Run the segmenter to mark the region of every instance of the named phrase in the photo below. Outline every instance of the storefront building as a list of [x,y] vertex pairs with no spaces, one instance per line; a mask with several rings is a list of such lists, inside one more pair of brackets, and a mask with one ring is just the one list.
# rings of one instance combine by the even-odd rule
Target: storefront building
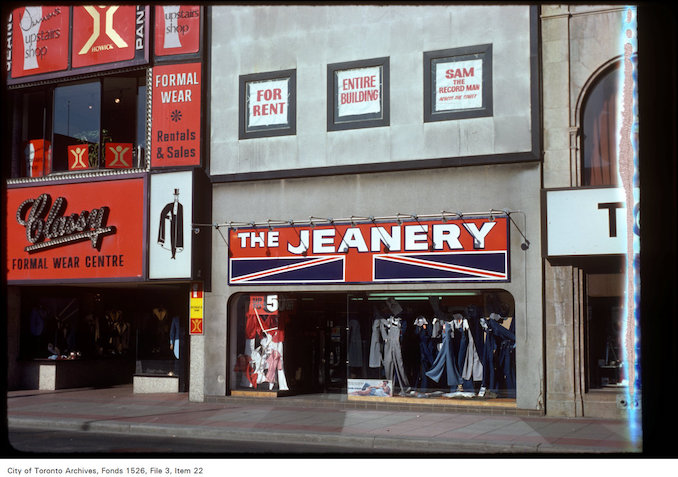
[[[638,198],[638,175],[622,174],[620,148],[621,87],[625,60],[628,72],[636,65],[636,55],[622,50],[622,35],[624,24],[636,20],[624,6],[541,6],[542,49],[544,104],[544,165],[543,218],[546,387],[547,413],[551,415],[615,417],[626,417],[629,405],[639,408],[640,396],[628,400],[629,378],[633,384],[633,362],[625,362],[624,324],[632,329],[634,322],[628,323],[627,278],[632,277],[634,264],[627,259],[629,224],[637,231],[638,206],[627,206]],[[633,41],[633,36],[623,35],[626,41]]]
[[191,386],[191,399],[200,400],[229,395],[266,396],[338,393],[350,399],[381,399],[444,404],[462,402],[544,412],[544,359],[540,225],[541,156],[537,8],[528,6],[409,6],[211,7],[210,142],[213,220],[198,228],[212,230],[212,288],[205,296],[204,336],[193,336],[192,349],[202,349],[203,363],[191,362],[204,378],[203,386]]
[[209,237],[193,234],[192,223],[210,215],[202,141],[204,11],[202,7],[98,6],[48,6],[15,7],[5,19],[7,27],[6,110],[8,127],[6,157],[6,219],[2,226],[7,287],[8,389],[51,389],[133,383],[136,392],[187,390],[189,363],[189,302],[201,293],[210,271],[201,250],[209,247]]
[[[621,417],[624,386],[617,318],[624,301],[626,209],[610,134],[622,55],[618,42],[625,9],[613,6],[457,5],[395,6],[121,6],[22,7],[11,11],[7,42],[8,154],[5,234],[8,322],[9,387],[45,389],[134,382],[135,392],[188,392],[189,400],[202,401],[230,396],[280,397],[309,394],[339,394],[347,399],[498,408],[550,415]],[[174,316],[182,331],[169,337]]]

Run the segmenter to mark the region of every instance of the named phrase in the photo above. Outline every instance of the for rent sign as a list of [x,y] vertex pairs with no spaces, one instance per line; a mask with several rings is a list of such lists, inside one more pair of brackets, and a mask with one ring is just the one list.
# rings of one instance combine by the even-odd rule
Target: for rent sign
[[422,220],[406,222],[379,222],[276,227],[231,229],[229,236],[229,284],[338,283],[399,282],[427,281],[492,282],[509,280],[508,260],[509,256],[508,223],[505,217],[478,217],[455,220]]

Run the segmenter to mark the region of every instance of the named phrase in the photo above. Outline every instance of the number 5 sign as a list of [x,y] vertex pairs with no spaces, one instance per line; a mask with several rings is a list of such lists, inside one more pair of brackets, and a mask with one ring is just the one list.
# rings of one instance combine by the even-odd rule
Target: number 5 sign
[[189,302],[190,314],[189,312],[190,324],[190,335],[199,334],[203,334],[203,313],[204,309],[203,298],[203,288],[201,283],[192,283],[190,293]]

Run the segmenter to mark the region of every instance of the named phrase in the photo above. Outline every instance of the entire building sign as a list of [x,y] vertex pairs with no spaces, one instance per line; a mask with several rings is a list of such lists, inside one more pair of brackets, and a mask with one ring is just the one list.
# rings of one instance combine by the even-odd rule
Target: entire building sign
[[425,121],[434,121],[487,116],[492,116],[492,45],[480,45],[478,46],[430,52],[424,53],[425,91]]
[[153,68],[152,107],[151,167],[155,167],[200,165],[201,111],[201,63],[189,63],[157,66]]
[[370,113],[377,113],[381,111],[381,69],[378,67],[371,67],[337,72],[338,104],[338,115],[340,118],[348,116],[369,114]]
[[142,279],[144,270],[144,238],[145,182],[143,178],[12,188],[7,189],[7,216],[5,225],[7,236],[7,276],[8,282],[120,279]]
[[357,128],[385,126],[389,126],[389,57],[333,64],[328,65],[328,127],[329,131]]
[[68,67],[69,28],[70,22],[70,7],[62,6],[28,6],[15,9],[11,14],[7,40],[11,47],[8,51],[11,63],[11,75],[15,78],[64,70]]
[[[627,254],[627,231],[625,196],[623,188],[586,188],[555,190],[546,191],[547,237],[547,256],[571,256],[617,254]],[[574,229],[578,233],[571,233]]]
[[198,53],[200,48],[200,39],[201,9],[199,5],[188,6],[184,5],[155,6],[155,55],[159,56]]
[[380,222],[231,229],[229,233],[229,284],[358,283],[383,282],[493,282],[509,280],[509,256],[508,221],[506,217],[477,217],[452,220],[423,220],[408,222]]

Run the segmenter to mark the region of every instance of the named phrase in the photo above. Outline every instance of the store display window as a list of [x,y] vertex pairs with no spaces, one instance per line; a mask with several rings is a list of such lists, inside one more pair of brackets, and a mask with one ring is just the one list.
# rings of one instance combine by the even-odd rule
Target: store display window
[[146,133],[146,77],[144,71],[102,77],[90,80],[24,90],[13,96],[13,127],[11,178],[40,177],[61,173],[111,169],[128,169],[145,167]]
[[465,290],[453,291],[341,293],[337,292],[244,293],[235,295],[230,302],[230,328],[229,343],[231,367],[230,391],[266,391],[290,394],[319,393],[343,393],[353,396],[432,398],[469,398],[473,399],[514,398],[516,386],[515,337],[516,322],[514,301],[510,293],[502,290]]

